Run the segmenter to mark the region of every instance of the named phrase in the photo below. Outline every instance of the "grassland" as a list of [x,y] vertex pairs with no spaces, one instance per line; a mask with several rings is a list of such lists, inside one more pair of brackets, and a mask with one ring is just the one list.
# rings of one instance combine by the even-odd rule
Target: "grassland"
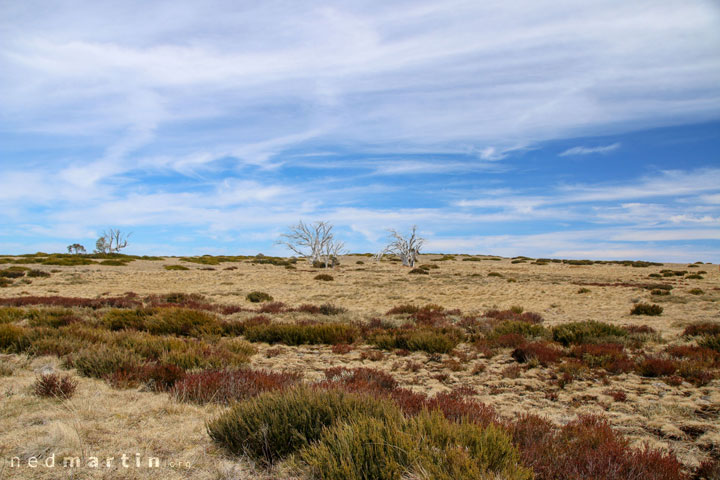
[[[303,262],[271,257],[118,258],[98,259],[35,255],[24,257],[0,257],[0,387],[3,427],[0,431],[0,478],[353,478],[358,472],[336,467],[349,459],[366,458],[386,466],[387,478],[619,478],[718,478],[720,451],[720,307],[720,276],[716,264],[604,263],[454,255],[422,255],[420,268],[428,274],[414,275],[394,261],[375,262],[364,256],[347,256],[331,271],[313,268]],[[299,397],[307,408],[307,418],[329,418],[328,423],[304,433],[307,442],[294,445],[283,428],[276,431],[267,405],[287,405]],[[79,456],[83,466],[75,469],[28,467],[30,458],[47,459]],[[365,438],[365,444],[378,442],[377,434],[400,449],[368,452],[347,438]],[[135,455],[162,458],[159,468],[134,467]],[[92,458],[119,457],[111,467],[93,468],[85,463]],[[268,432],[263,448],[255,447],[249,432]],[[482,452],[494,452],[512,462],[490,462]],[[408,440],[418,436],[429,439],[431,450]],[[130,454],[130,468],[120,465],[121,454]],[[296,432],[309,427],[298,419]],[[17,456],[21,467],[8,465]],[[329,272],[331,280],[316,278]]]

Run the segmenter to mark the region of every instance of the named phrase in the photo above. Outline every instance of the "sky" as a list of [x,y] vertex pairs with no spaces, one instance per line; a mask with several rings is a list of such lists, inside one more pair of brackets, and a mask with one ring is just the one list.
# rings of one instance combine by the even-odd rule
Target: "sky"
[[388,228],[406,231],[416,224],[428,251],[537,257],[720,262],[720,2],[699,0],[499,1],[334,1],[72,1],[0,0],[0,253],[61,252],[74,242],[91,249],[100,233],[111,226],[132,233],[126,253],[165,255],[240,254],[291,254],[275,242],[296,221],[329,220],[351,252],[377,252],[386,241]]

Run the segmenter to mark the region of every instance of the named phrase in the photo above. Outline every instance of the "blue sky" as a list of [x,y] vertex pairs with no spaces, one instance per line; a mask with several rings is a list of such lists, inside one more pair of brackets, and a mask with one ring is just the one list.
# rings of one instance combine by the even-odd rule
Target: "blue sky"
[[331,220],[351,251],[377,251],[390,228],[407,229],[416,223],[430,251],[550,257],[720,262],[720,5],[711,1],[536,1],[260,2],[208,1],[98,2],[2,1],[0,36],[0,253],[60,251],[75,241],[91,247],[101,230],[114,226],[133,233],[127,254],[288,254],[275,242],[286,227],[299,220]]

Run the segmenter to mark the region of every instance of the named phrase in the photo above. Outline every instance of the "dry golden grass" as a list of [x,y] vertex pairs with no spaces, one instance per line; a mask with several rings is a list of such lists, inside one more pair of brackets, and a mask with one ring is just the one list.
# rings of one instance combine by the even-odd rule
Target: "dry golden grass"
[[[668,342],[683,343],[679,336],[686,324],[701,321],[719,321],[720,279],[717,266],[703,264],[704,280],[686,280],[681,277],[647,278],[663,268],[686,270],[686,265],[640,268],[617,265],[512,264],[509,259],[462,262],[462,255],[451,261],[432,262],[433,256],[423,256],[423,262],[440,266],[428,275],[408,275],[408,269],[391,262],[354,264],[363,257],[347,256],[333,272],[334,282],[319,282],[313,279],[319,271],[299,261],[296,270],[244,262],[223,263],[205,271],[202,265],[183,263],[189,271],[167,271],[165,265],[182,264],[176,259],[131,262],[128,266],[33,267],[49,271],[60,270],[48,278],[34,278],[31,283],[0,289],[0,297],[57,295],[93,298],[134,292],[141,295],[171,292],[199,293],[218,303],[256,307],[244,298],[251,291],[264,291],[288,305],[333,303],[349,310],[338,321],[378,318],[393,306],[409,303],[423,305],[432,303],[469,313],[520,306],[543,315],[547,327],[571,321],[597,320],[619,325],[650,325]],[[248,461],[226,458],[209,440],[204,423],[222,408],[177,403],[164,393],[113,389],[103,381],[77,377],[79,384],[75,396],[66,401],[34,397],[31,385],[41,371],[63,371],[55,357],[29,358],[17,354],[0,357],[0,419],[0,456],[6,463],[0,470],[0,478],[196,478],[201,479],[288,478],[288,472],[269,472],[255,469]],[[720,382],[716,380],[701,388],[685,383],[673,388],[658,380],[627,374],[609,377],[606,384],[589,375],[558,389],[553,368],[520,366],[516,378],[509,378],[507,368],[516,365],[507,348],[489,360],[461,344],[461,358],[417,352],[402,356],[388,351],[383,356],[362,355],[373,348],[364,344],[345,354],[334,354],[329,346],[278,347],[260,344],[258,353],[251,358],[253,367],[302,373],[307,382],[321,379],[324,368],[368,366],[390,372],[402,386],[429,394],[469,386],[477,392],[474,398],[493,406],[508,419],[527,411],[545,416],[562,425],[581,413],[601,414],[637,444],[644,442],[674,450],[681,461],[692,467],[720,448]],[[66,470],[26,467],[29,457],[45,458],[54,453],[58,463],[65,456],[116,458],[112,468],[79,468],[72,477]],[[674,286],[671,296],[651,296],[649,289],[595,284],[669,283]],[[149,456],[161,457],[161,468],[122,468],[118,463],[122,454],[127,453],[133,466],[137,452],[146,463]],[[633,304],[639,301],[661,304],[665,311],[658,317],[629,315]],[[625,402],[615,401],[606,392],[617,389],[628,395]],[[11,469],[7,460],[19,456],[24,467]],[[644,347],[651,352],[665,347],[655,342]],[[688,291],[699,286],[706,294],[693,296]],[[490,272],[499,272],[503,277],[487,276]],[[579,295],[581,285],[591,291]],[[303,314],[290,314],[287,318],[302,318]]]

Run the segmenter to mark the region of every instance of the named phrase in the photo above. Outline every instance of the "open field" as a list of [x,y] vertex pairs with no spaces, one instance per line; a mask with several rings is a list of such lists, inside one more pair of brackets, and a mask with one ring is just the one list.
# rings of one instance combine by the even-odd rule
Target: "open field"
[[[352,427],[355,436],[370,420],[431,440],[439,419],[427,420],[420,411],[439,409],[448,420],[455,443],[441,451],[445,459],[469,454],[474,467],[453,471],[421,447],[407,459],[393,458],[406,478],[558,478],[720,478],[720,271],[712,264],[634,264],[543,261],[476,256],[422,255],[423,273],[413,274],[396,262],[350,254],[335,269],[314,269],[305,262],[261,257],[231,257],[87,260],[85,265],[62,265],[68,257],[0,257],[0,397],[3,428],[0,432],[0,478],[170,478],[226,479],[245,478],[351,478],[328,467],[328,456],[342,455],[325,446]],[[367,413],[326,429],[286,455],[276,454],[268,437],[262,454],[253,454],[252,444],[230,447],[220,425],[237,402],[270,401],[289,392],[310,396],[339,391],[389,402],[382,414]],[[478,463],[466,435],[455,432],[467,423],[485,431],[495,427],[512,442],[513,466]],[[52,373],[76,383],[75,392],[45,397],[35,391],[38,378]],[[58,464],[65,456],[81,458],[81,468],[43,467],[43,462],[54,454]],[[630,314],[637,305],[659,305],[655,315]],[[88,467],[91,458],[116,457],[112,466]],[[250,292],[266,292],[272,299],[257,302],[247,299]],[[160,457],[158,468],[146,467],[148,457]],[[122,467],[120,455],[128,454],[130,467]],[[605,430],[598,416],[606,419],[613,430]],[[312,394],[296,387],[312,383]],[[400,421],[386,409],[399,409]],[[36,469],[27,464],[32,458],[39,458]],[[319,274],[329,274],[332,280],[315,279]],[[546,418],[547,425],[526,414]],[[607,473],[622,462],[632,463]],[[17,456],[20,467],[9,464]]]

